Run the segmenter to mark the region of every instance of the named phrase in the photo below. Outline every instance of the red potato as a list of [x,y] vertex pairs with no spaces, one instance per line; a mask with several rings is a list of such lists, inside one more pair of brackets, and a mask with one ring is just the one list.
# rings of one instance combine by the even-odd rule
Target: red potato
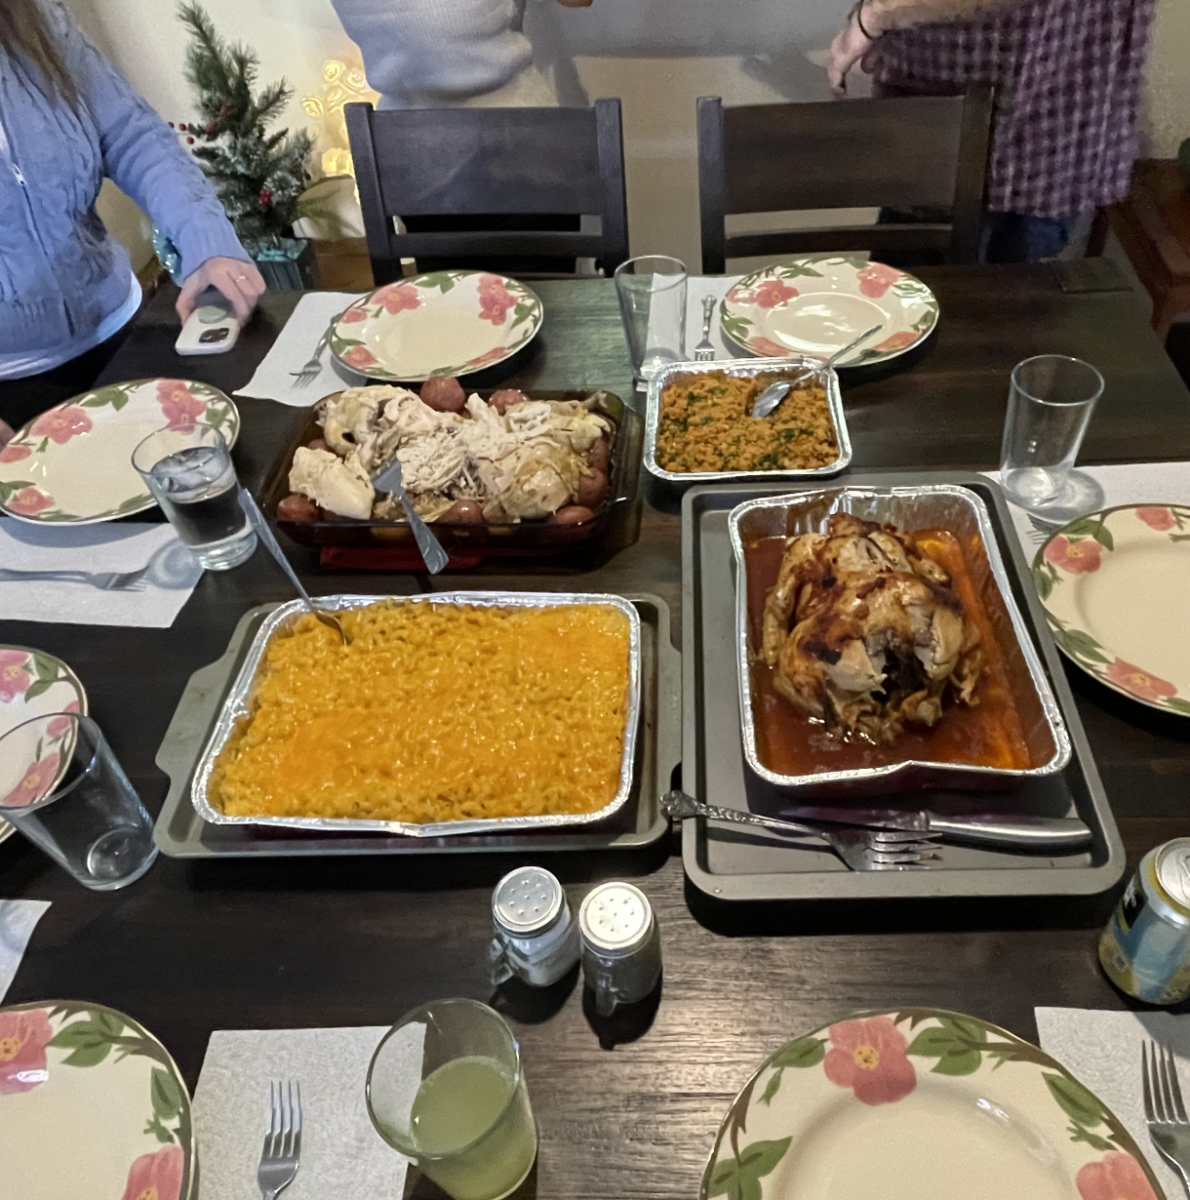
[[420,388],[420,398],[431,408],[440,412],[460,412],[464,410],[466,402],[466,393],[456,377],[444,376],[428,379]]
[[325,439],[318,437],[306,444],[308,449],[313,450],[330,451],[329,445]]
[[323,515],[322,510],[316,504],[303,494],[293,493],[281,500],[277,507],[277,519],[285,521],[313,521],[321,519]]
[[607,472],[610,458],[610,440],[606,434],[591,445],[587,453],[587,461],[590,467],[596,470]]
[[488,398],[488,404],[503,415],[509,407],[526,401],[528,397],[518,389],[499,389]]
[[576,490],[575,499],[578,505],[594,510],[606,499],[608,492],[607,474],[602,470],[593,469],[581,477]]
[[592,509],[581,505],[569,505],[561,508],[548,518],[547,523],[557,525],[576,525],[584,523],[593,519],[595,515]]
[[440,523],[477,524],[483,523],[484,519],[481,505],[477,501],[464,499],[455,502],[439,516],[435,520]]

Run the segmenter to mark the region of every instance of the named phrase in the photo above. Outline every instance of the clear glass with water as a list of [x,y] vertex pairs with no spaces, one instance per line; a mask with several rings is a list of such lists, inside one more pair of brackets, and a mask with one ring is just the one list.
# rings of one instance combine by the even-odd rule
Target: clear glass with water
[[537,1154],[537,1134],[523,1074],[519,1046],[505,1021],[490,1007],[467,998],[433,1001],[406,1015],[382,1040],[367,1071],[366,1096],[369,1115],[379,1135],[456,1200],[501,1200],[519,1187],[531,1170]]
[[687,267],[679,260],[667,256],[653,255],[630,259],[617,268],[614,275],[621,312],[635,377],[640,382],[646,382],[664,366],[685,359],[685,342]]
[[85,886],[100,891],[121,889],[143,876],[157,856],[152,821],[96,723],[78,712],[42,715],[15,727],[0,737],[0,815]]
[[131,459],[183,542],[203,567],[212,570],[230,569],[251,557],[258,541],[239,503],[239,484],[228,446],[219,429],[198,424],[190,430],[163,429],[144,439],[136,448]]
[[1098,370],[1080,359],[1057,355],[1042,355],[1022,361],[1013,369],[1001,457],[1001,483],[1011,500],[1028,509],[1077,508],[1078,481],[1073,467],[1094,408],[1103,391],[1104,381]]

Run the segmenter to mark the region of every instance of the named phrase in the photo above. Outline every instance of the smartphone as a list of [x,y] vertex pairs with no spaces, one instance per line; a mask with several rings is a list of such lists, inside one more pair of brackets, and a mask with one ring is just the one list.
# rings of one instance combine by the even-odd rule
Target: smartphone
[[175,345],[176,353],[184,356],[217,354],[224,353],[232,348],[238,339],[240,325],[234,314],[231,303],[214,287],[207,289],[197,298],[195,308],[184,324]]

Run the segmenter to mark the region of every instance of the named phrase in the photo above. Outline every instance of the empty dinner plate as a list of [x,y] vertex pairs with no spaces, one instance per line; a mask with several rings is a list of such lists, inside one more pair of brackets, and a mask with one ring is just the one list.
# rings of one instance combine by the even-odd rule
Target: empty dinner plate
[[837,365],[844,367],[881,362],[900,356],[926,338],[936,326],[940,306],[931,290],[916,277],[892,267],[871,261],[865,253],[812,255],[776,263],[744,277],[729,290],[719,309],[723,336],[753,354],[766,357],[794,355],[829,357],[878,323],[883,329]]
[[457,376],[475,372],[510,358],[537,334],[544,316],[540,298],[524,284],[502,276],[471,270],[445,270],[410,277],[380,288],[350,305],[335,322],[329,345],[335,357],[354,373],[377,379],[414,382],[445,375]]
[[1033,565],[1033,577],[1057,645],[1078,666],[1108,686],[1154,708],[1190,717],[1190,621],[1185,600],[1190,591],[1190,506],[1164,504],[1119,506],[1078,518],[1053,534],[1038,552]]
[[1037,1200],[1107,1197],[1153,1200],[1161,1194],[1129,1132],[1101,1102],[1045,1052],[980,1019],[930,1008],[856,1014],[790,1042],[765,1062],[736,1098],[721,1128],[702,1181],[701,1200],[724,1196],[769,1200],[1002,1200],[1010,1196]]
[[190,1100],[178,1069],[161,1043],[131,1018],[96,1003],[58,1002],[0,1007],[0,1194],[27,1200],[94,1200],[98,1198],[151,1197],[155,1200],[189,1200],[195,1191],[195,1145]]

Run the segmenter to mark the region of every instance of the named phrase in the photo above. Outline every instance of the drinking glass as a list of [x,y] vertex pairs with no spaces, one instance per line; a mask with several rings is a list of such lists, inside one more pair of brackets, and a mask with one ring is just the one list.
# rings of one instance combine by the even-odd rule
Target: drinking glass
[[250,558],[258,542],[238,499],[239,485],[227,443],[219,430],[207,425],[196,425],[190,430],[163,429],[147,436],[133,451],[132,461],[183,542],[204,569],[228,570]]
[[635,377],[638,381],[647,382],[660,369],[670,363],[684,360],[687,269],[681,261],[667,256],[652,255],[630,259],[616,268],[614,275],[621,312]]
[[[537,1154],[537,1135],[522,1070],[519,1046],[505,1021],[487,1005],[467,999],[448,999],[428,1003],[405,1016],[380,1042],[369,1067],[366,1086],[368,1112],[378,1134],[457,1200],[499,1200],[515,1190],[529,1174]],[[422,1050],[420,1068],[415,1064],[418,1047]]]
[[1072,517],[1095,506],[1095,482],[1072,469],[1092,413],[1105,385],[1102,376],[1092,365],[1075,358],[1057,355],[1042,355],[1022,361],[1013,369],[1001,458],[1001,483],[1010,498],[1025,509],[1071,510]]
[[149,869],[156,857],[152,821],[96,723],[86,716],[68,712],[38,716],[15,727],[0,737],[0,813],[21,833],[67,870],[80,883],[95,890],[117,890],[137,880]]

